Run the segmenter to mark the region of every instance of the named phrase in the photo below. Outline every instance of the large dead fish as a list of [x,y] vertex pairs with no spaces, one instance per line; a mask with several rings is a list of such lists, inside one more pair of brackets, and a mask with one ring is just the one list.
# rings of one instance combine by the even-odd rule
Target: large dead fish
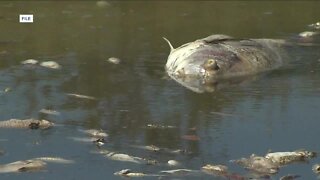
[[9,119],[11,120],[1,121],[0,122],[0,128],[22,128],[39,129],[46,129],[51,127],[55,124],[51,122],[46,120],[27,119],[23,120],[15,119]]
[[171,49],[165,68],[170,76],[187,77],[193,76],[194,77],[199,77],[205,80],[215,80],[223,78],[227,78],[236,76],[252,74],[263,71],[276,68],[283,64],[285,53],[282,48],[286,43],[284,40],[266,39],[238,39],[225,35],[213,35],[183,45],[175,49],[167,39],[165,39],[168,43]]

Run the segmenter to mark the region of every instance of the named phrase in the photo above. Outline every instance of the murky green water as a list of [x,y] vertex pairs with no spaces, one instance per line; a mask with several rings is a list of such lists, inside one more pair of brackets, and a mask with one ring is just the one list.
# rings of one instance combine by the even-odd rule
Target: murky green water
[[[264,155],[268,150],[279,151],[290,151],[303,148],[320,152],[320,147],[318,142],[320,121],[319,105],[320,101],[320,54],[319,47],[305,47],[294,51],[296,61],[280,69],[255,77],[253,81],[246,82],[212,93],[197,94],[181,86],[167,77],[164,68],[169,48],[161,37],[165,36],[176,46],[212,34],[221,33],[241,38],[287,38],[307,29],[307,25],[319,21],[320,15],[320,3],[316,1],[279,2],[275,1],[254,2],[246,1],[154,1],[112,1],[108,6],[100,7],[94,2],[87,1],[45,2],[36,1],[32,2],[9,1],[0,3],[0,91],[0,119],[46,118],[60,125],[48,130],[0,129],[0,148],[6,152],[0,158],[1,164],[43,156],[57,156],[75,160],[75,164],[48,164],[47,170],[39,172],[0,174],[1,179],[116,179],[113,173],[122,169],[129,168],[135,171],[154,174],[162,170],[175,169],[166,165],[167,160],[176,159],[183,164],[178,168],[185,168],[199,170],[201,166],[210,163],[228,165],[231,171],[243,174],[248,172],[229,161],[253,154]],[[121,153],[158,160],[160,165],[138,165],[133,163],[108,160],[100,154],[90,153],[98,149],[94,144],[73,141],[70,137],[86,137],[79,129],[104,129],[109,135],[107,142],[102,148]],[[315,179],[316,175],[310,170],[313,163],[320,163],[320,159],[316,158],[308,163],[289,165],[281,169],[279,173],[270,178],[275,179],[287,174],[300,174],[302,179]],[[28,68],[21,66],[20,62],[31,58],[43,61],[53,60],[62,65],[62,69]],[[149,152],[133,146],[155,145],[164,148],[189,150],[191,154],[170,154]],[[18,22],[18,14],[34,14],[34,24],[22,24]],[[66,93],[82,94],[98,98],[94,100],[70,98]],[[60,112],[59,116],[39,114],[42,108],[53,109]],[[211,179],[216,177],[206,175],[177,177],[183,179]],[[175,127],[166,129],[147,129],[147,124],[154,124]],[[108,63],[107,59],[112,56],[120,58],[122,62],[117,65]],[[194,135],[200,138],[194,141],[186,140],[183,135]],[[8,86],[12,91],[3,92]]]

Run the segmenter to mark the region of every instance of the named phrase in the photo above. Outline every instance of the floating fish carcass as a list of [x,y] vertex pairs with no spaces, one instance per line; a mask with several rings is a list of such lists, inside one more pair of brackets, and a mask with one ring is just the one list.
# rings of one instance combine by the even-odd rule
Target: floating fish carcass
[[34,65],[38,63],[38,60],[32,59],[28,59],[26,60],[21,62],[21,64],[26,65]]
[[26,119],[25,120],[13,119],[9,119],[11,120],[1,121],[0,122],[0,128],[22,128],[39,129],[47,129],[55,125],[51,122],[46,120]]
[[146,174],[138,172],[132,172],[131,169],[124,169],[120,171],[114,173],[114,175],[129,177],[142,177],[146,176]]
[[69,95],[68,96],[82,99],[95,100],[96,100],[96,98],[91,96],[84,95],[72,93],[68,93],[65,95]]
[[118,64],[122,61],[118,58],[114,57],[110,57],[110,59],[109,57],[107,61],[110,63],[114,64]]
[[42,62],[41,61],[40,66],[52,69],[61,69],[61,64],[60,66],[57,62],[53,61],[44,61],[46,62]]
[[80,131],[85,133],[93,137],[101,138],[105,138],[108,137],[108,134],[103,131],[104,130],[89,129],[87,130],[80,130]]
[[298,151],[288,152],[275,152],[266,154],[265,157],[266,158],[270,160],[275,163],[282,165],[288,164],[294,162],[305,161],[312,158],[316,156],[316,154],[315,152],[300,150],[296,150]]
[[320,164],[314,164],[312,167],[313,172],[317,174],[320,174]]
[[279,165],[271,160],[270,159],[252,154],[249,158],[242,158],[238,160],[234,160],[232,161],[245,168],[258,173],[265,174],[273,174],[277,173],[279,169]]
[[277,68],[284,64],[285,59],[287,59],[287,54],[283,47],[287,42],[280,39],[238,39],[225,35],[217,34],[185,44],[175,49],[167,39],[165,39],[168,43],[171,49],[165,68],[167,72],[173,79],[191,77],[197,77],[205,81],[215,82],[219,80],[238,76],[242,76],[256,73]]
[[218,165],[208,164],[204,166],[200,169],[203,171],[207,173],[216,175],[227,174],[228,172],[228,167],[223,165]]
[[2,165],[0,165],[0,173],[8,173],[17,172],[34,171],[41,170],[45,168],[46,167],[46,163],[44,161],[32,159],[30,160],[18,161]]
[[46,109],[42,109],[38,112],[45,114],[54,115],[58,116],[59,114],[60,116],[60,112],[54,110]]
[[294,175],[290,174],[288,175],[283,176],[279,179],[282,180],[293,180],[298,178],[302,176],[298,175]]
[[162,173],[173,175],[177,175],[179,176],[181,175],[185,175],[196,174],[200,172],[199,170],[183,169],[176,169],[172,170],[164,170],[159,172]]
[[47,156],[49,157],[40,157],[32,159],[34,160],[38,160],[46,162],[56,163],[65,164],[72,164],[75,162],[72,160],[70,160],[59,157],[51,157]]

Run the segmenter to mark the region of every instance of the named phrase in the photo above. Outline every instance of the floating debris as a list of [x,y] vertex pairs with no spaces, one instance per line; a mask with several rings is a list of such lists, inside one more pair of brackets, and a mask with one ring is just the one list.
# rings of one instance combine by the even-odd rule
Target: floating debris
[[173,129],[178,128],[176,126],[164,125],[151,124],[147,124],[146,128],[151,129]]
[[42,62],[41,61],[40,66],[52,69],[60,69],[61,67],[57,62],[53,61],[44,61],[46,62]]
[[303,38],[306,38],[314,36],[320,33],[318,32],[307,31],[299,33],[299,36]]
[[31,159],[31,160],[18,161],[14,162],[8,164],[0,165],[0,173],[6,173],[19,172],[36,171],[44,169],[46,167],[46,163],[44,161]]
[[314,173],[319,174],[320,174],[320,164],[316,164],[314,165],[313,165],[312,169]]
[[27,119],[23,120],[15,119],[9,119],[11,120],[1,121],[0,122],[0,128],[22,128],[39,129],[46,129],[51,127],[55,124],[51,122],[46,120]]
[[298,178],[302,176],[298,175],[294,175],[288,174],[290,175],[283,176],[279,179],[282,180],[293,180]]
[[93,141],[97,146],[101,146],[105,144],[105,139],[103,138],[99,138],[97,139],[94,141]]
[[89,129],[87,130],[80,130],[80,131],[85,133],[93,137],[102,138],[108,137],[108,134],[103,131],[104,130]]
[[160,173],[165,173],[173,175],[188,175],[196,173],[200,173],[199,172],[198,170],[182,169],[176,169],[172,170],[168,170],[160,171]]
[[142,177],[146,176],[146,174],[137,172],[133,172],[129,169],[125,169],[114,173],[114,175],[129,177]]
[[200,139],[201,138],[196,135],[183,135],[181,138],[185,140],[192,141],[199,141]]
[[22,61],[21,64],[26,65],[34,65],[38,63],[38,61],[34,59],[27,59],[29,60]]
[[37,157],[39,158],[34,158],[34,160],[39,160],[47,162],[57,163],[66,164],[72,164],[75,162],[72,160],[70,160],[58,157]]
[[5,94],[6,93],[11,91],[12,89],[9,87],[8,87],[4,89]]
[[54,110],[46,109],[42,109],[38,112],[45,114],[54,115],[59,116],[60,114],[60,112]]
[[166,163],[168,163],[168,165],[173,166],[179,166],[182,164],[175,160],[170,160]]
[[114,57],[110,57],[110,59],[109,57],[107,61],[110,63],[114,64],[118,64],[122,61],[118,58]]
[[317,153],[308,151],[300,150],[296,150],[298,151],[288,152],[279,152],[269,153],[265,155],[265,158],[270,159],[273,163],[277,163],[281,165],[285,165],[294,162],[305,161],[312,158],[316,156],[316,154]]
[[205,172],[209,174],[219,175],[223,174],[227,174],[228,168],[229,167],[222,165],[218,165],[208,164],[204,166],[201,169]]
[[279,169],[278,164],[267,158],[254,155],[253,153],[249,158],[242,158],[238,160],[236,160],[232,161],[243,167],[250,170],[254,171],[258,173],[265,174],[273,174],[277,173]]
[[73,97],[79,98],[82,99],[96,100],[96,98],[91,96],[81,95],[81,94],[67,93],[66,95]]

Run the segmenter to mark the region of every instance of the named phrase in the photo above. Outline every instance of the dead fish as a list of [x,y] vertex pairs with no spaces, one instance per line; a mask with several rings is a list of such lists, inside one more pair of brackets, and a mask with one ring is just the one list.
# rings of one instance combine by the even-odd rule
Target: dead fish
[[38,63],[38,61],[34,59],[27,59],[29,60],[22,61],[21,64],[26,65],[34,65]]
[[103,154],[104,156],[105,157],[111,160],[119,161],[130,162],[138,164],[148,164],[153,165],[159,163],[155,160],[152,160],[139,157],[131,156],[127,154],[119,153],[114,152],[106,150],[107,149],[102,149],[95,153]]
[[108,134],[103,131],[104,130],[89,129],[87,130],[80,130],[80,131],[85,133],[93,137],[101,138],[105,138],[108,137]]
[[114,64],[118,64],[122,61],[118,58],[114,57],[110,57],[110,59],[109,57],[107,61],[110,63]]
[[38,112],[45,114],[54,115],[58,116],[59,114],[60,116],[60,112],[54,110],[46,109],[42,109]]
[[53,61],[44,61],[46,62],[42,62],[41,61],[40,66],[52,69],[61,69],[61,64],[60,66],[57,62]]
[[293,180],[298,178],[302,176],[298,175],[294,175],[288,174],[290,175],[283,176],[279,179],[282,180]]
[[314,173],[319,174],[320,174],[320,164],[316,164],[314,165],[313,165],[312,169]]
[[133,145],[128,145],[131,147],[141,149],[150,151],[155,152],[159,152],[161,149],[159,147],[152,145],[145,146]]
[[310,24],[309,27],[319,30],[317,29],[320,29],[320,22],[315,22],[317,23]]
[[265,158],[269,159],[273,162],[282,165],[288,164],[294,162],[305,161],[312,158],[316,156],[316,154],[315,152],[300,150],[296,150],[298,151],[288,152],[277,152],[269,153],[265,155]]
[[39,129],[47,129],[55,125],[51,122],[46,120],[26,119],[25,120],[13,119],[9,119],[11,120],[1,121],[0,122],[0,128],[22,128]]
[[303,38],[306,38],[314,36],[319,34],[319,32],[308,31],[304,31],[304,32],[299,33],[299,36]]
[[18,161],[2,165],[0,165],[0,173],[7,173],[18,172],[35,171],[41,170],[45,168],[46,167],[46,163],[43,161],[39,160],[35,160],[31,159],[31,160]]
[[100,0],[96,2],[97,7],[102,8],[109,6],[110,6],[110,3],[106,1],[102,0]]
[[166,170],[160,171],[160,173],[164,173],[174,175],[188,175],[196,173],[197,173],[201,172],[197,170],[183,169],[176,169],[172,170]]
[[227,174],[228,168],[229,167],[222,165],[218,165],[208,164],[204,166],[201,169],[205,172],[211,174],[218,175],[223,174]]
[[253,171],[258,173],[265,174],[273,174],[277,173],[279,169],[278,164],[275,163],[269,159],[264,157],[257,156],[253,154],[248,158],[242,158],[238,160],[234,160],[235,163],[245,168]]
[[146,176],[146,174],[137,172],[133,172],[129,169],[124,169],[120,171],[114,173],[114,175],[129,177],[142,177]]
[[86,138],[80,137],[68,137],[68,139],[70,139],[74,141],[88,143],[94,143],[98,141],[100,141],[98,140],[102,138],[92,137],[84,137]]
[[67,93],[66,95],[73,97],[79,98],[82,99],[96,100],[96,98],[91,96],[81,95],[81,94]]
[[170,160],[166,163],[168,163],[168,165],[173,166],[179,166],[182,164],[175,160]]
[[32,159],[34,160],[38,160],[46,162],[58,163],[65,164],[72,164],[75,162],[72,160],[70,160],[59,157],[40,157]]

